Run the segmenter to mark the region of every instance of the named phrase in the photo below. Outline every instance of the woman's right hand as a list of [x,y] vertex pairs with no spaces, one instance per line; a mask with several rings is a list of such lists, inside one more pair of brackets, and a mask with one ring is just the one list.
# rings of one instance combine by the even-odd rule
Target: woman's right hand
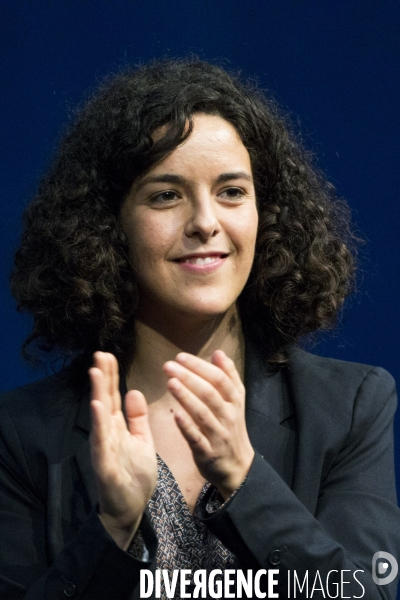
[[94,366],[89,371],[91,383],[91,411],[92,415],[91,448],[92,463],[97,480],[99,499],[99,517],[107,531],[124,551],[128,548],[139,525],[145,508],[155,488],[157,479],[157,467],[156,454],[148,420],[147,402],[141,392],[134,390],[128,392],[125,398],[125,409],[128,425],[122,412],[119,386],[118,365],[115,356],[109,353],[97,352],[94,355]]

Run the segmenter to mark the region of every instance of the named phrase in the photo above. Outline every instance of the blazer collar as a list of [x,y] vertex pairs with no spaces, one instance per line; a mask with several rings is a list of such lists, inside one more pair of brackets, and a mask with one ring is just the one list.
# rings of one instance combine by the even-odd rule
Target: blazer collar
[[282,424],[293,416],[293,406],[288,392],[286,372],[286,368],[280,369],[268,365],[258,348],[251,341],[246,341],[245,354],[245,368],[244,383],[246,391],[246,410],[256,412],[279,424]]
[[286,368],[276,369],[267,365],[265,360],[255,346],[249,342],[246,342],[245,376],[246,400],[246,421],[248,433],[254,449],[266,459],[270,465],[274,468],[290,487],[292,487],[296,446],[296,435],[293,403],[289,391]]

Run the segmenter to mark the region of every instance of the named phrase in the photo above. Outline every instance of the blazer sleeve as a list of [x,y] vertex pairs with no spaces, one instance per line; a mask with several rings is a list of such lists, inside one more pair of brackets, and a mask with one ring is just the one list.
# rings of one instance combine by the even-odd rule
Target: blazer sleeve
[[[53,563],[49,564],[46,542],[46,506],[37,482],[32,480],[24,450],[7,409],[4,405],[0,411],[0,600],[55,600],[70,597],[81,600],[108,600],[112,598],[127,600],[132,597],[132,592],[138,584],[141,568],[148,568],[154,558],[157,541],[145,514],[141,524],[141,530],[150,554],[149,561],[139,561],[120,549],[106,532],[94,509],[75,536],[62,550]],[[37,455],[36,460],[40,463],[41,457]]]
[[[244,485],[221,509],[210,515],[206,510],[207,497],[200,508],[201,518],[220,540],[239,558],[242,568],[261,569],[279,568],[279,598],[317,598],[329,597],[326,590],[328,576],[331,597],[361,597],[373,600],[395,598],[398,578],[391,584],[381,586],[374,583],[371,574],[372,556],[379,551],[389,552],[396,558],[400,558],[400,522],[394,482],[393,419],[396,406],[396,396],[392,377],[382,369],[372,369],[364,379],[355,398],[351,430],[320,485],[318,501],[313,513],[306,508],[277,473],[260,455],[256,455]],[[293,590],[294,572],[300,582],[308,578],[308,594],[297,587],[296,597]],[[317,591],[310,595],[313,583],[317,581],[317,588],[321,587],[318,577],[322,579],[325,595]]]

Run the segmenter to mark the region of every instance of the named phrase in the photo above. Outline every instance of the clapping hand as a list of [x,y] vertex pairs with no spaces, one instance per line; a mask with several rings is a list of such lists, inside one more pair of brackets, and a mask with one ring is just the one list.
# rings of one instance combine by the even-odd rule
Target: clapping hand
[[254,457],[254,450],[249,439],[245,422],[245,389],[234,363],[224,352],[218,350],[213,353],[211,363],[187,353],[178,354],[175,361],[169,361],[164,364],[164,371],[169,375],[168,388],[181,405],[181,409],[175,412],[176,422],[192,451],[195,462],[202,476],[216,486],[225,500],[240,485],[248,473]]
[[155,449],[149,425],[147,404],[143,394],[136,390],[128,392],[125,398],[126,423],[121,407],[121,399],[119,389],[118,364],[115,357],[110,353],[96,352],[94,356],[94,366],[89,371],[92,389],[91,402],[92,421],[91,442],[92,463],[97,479],[99,498],[99,517],[108,532],[122,549],[127,549],[140,523],[142,515],[155,487],[157,479],[157,466]]

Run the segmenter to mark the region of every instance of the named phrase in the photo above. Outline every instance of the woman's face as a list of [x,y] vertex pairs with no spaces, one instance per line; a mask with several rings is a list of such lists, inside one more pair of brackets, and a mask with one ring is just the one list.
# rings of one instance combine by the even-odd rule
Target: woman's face
[[258,220],[250,157],[234,127],[219,116],[200,114],[194,116],[194,127],[189,137],[166,158],[135,181],[121,209],[121,223],[130,243],[130,258],[139,286],[139,310],[154,311],[158,314],[212,317],[222,314],[236,301],[246,282],[253,262]]

